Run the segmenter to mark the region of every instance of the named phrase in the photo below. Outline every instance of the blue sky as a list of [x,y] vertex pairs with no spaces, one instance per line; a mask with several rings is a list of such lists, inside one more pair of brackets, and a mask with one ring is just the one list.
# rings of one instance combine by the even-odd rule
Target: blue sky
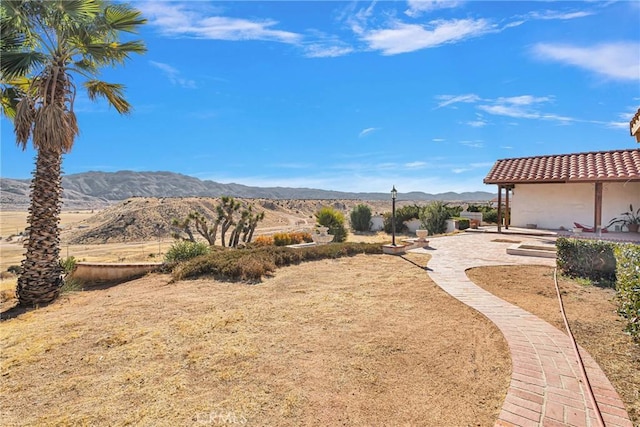
[[[66,174],[97,170],[172,171],[214,181],[259,186],[311,187],[330,190],[388,192],[394,184],[400,192],[494,191],[481,181],[497,158],[640,147],[629,134],[629,121],[640,105],[640,1],[590,2],[381,1],[377,2],[308,1],[133,2],[150,20],[139,36],[148,43],[148,54],[135,57],[123,68],[105,70],[103,80],[125,83],[134,112],[122,117],[103,103],[91,103],[81,92],[75,102],[81,133],[63,165]],[[15,146],[11,123],[2,118],[1,176],[28,179],[33,168],[33,150],[21,151]]]

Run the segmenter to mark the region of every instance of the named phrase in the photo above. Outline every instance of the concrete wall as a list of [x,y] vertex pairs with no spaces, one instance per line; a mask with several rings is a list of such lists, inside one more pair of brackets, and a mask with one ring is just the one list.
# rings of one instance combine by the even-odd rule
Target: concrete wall
[[[595,184],[591,183],[549,184],[517,184],[510,199],[511,209],[511,226],[524,227],[528,224],[537,224],[538,228],[551,229],[558,229],[562,227],[572,229],[574,221],[589,227],[593,226],[594,216]],[[603,227],[607,225],[613,218],[620,217],[622,212],[628,211],[630,202],[636,210],[640,205],[640,182],[629,182],[625,183],[603,183],[602,220]]]
[[76,264],[76,268],[71,277],[87,284],[98,283],[111,283],[122,282],[133,278],[140,277],[159,268],[163,263],[148,263],[130,264],[108,263],[94,263],[80,262]]
[[384,219],[382,215],[374,215],[376,216],[372,216],[371,221],[372,224],[370,230],[373,231],[380,231],[384,229]]

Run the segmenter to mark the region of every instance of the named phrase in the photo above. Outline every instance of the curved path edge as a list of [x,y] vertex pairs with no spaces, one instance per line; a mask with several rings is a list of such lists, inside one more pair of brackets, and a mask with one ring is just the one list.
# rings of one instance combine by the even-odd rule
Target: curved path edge
[[[509,244],[490,241],[494,236],[467,233],[462,235],[431,239],[431,258],[428,273],[437,285],[458,300],[480,312],[492,321],[502,332],[509,346],[512,362],[511,381],[496,426],[597,426],[598,423],[583,382],[576,356],[568,336],[540,318],[491,294],[473,283],[466,275],[466,269],[482,266],[530,264],[555,266],[555,259],[527,257],[505,254]],[[579,349],[597,403],[607,426],[633,427],[622,401],[612,385],[596,362],[583,348]]]

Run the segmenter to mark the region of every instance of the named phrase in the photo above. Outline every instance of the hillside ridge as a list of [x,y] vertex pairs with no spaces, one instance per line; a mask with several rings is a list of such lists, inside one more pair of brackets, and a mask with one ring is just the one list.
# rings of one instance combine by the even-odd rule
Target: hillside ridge
[[[269,199],[278,200],[298,199],[327,200],[331,199],[346,200],[386,200],[390,198],[389,193],[363,192],[346,192],[307,188],[279,187],[255,187],[234,183],[225,184],[172,172],[163,171],[141,172],[129,171],[107,172],[90,171],[84,173],[72,174],[63,176],[62,183],[64,189],[63,200],[65,208],[99,208],[134,197],[214,197],[229,196],[241,198]],[[4,208],[14,207],[19,208],[28,206],[30,180],[22,179],[0,178],[0,202]],[[398,193],[398,199],[421,201],[437,200],[452,201],[487,201],[494,197],[494,193],[478,191],[458,193],[452,192],[433,194],[421,192]]]

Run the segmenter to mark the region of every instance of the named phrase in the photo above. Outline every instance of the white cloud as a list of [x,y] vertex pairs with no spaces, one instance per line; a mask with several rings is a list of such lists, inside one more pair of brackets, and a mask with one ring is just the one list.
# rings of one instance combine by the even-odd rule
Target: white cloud
[[586,17],[589,16],[594,15],[594,12],[588,11],[582,11],[566,12],[550,10],[545,10],[543,11],[537,11],[531,12],[528,16],[533,19],[546,20],[567,20]]
[[412,17],[416,17],[421,15],[422,13],[445,8],[454,8],[458,6],[462,3],[461,1],[451,0],[409,0],[407,1],[409,9],[405,10],[405,14]]
[[484,19],[462,19],[458,20],[435,20],[425,26],[416,24],[408,24],[397,21],[393,22],[390,28],[365,32],[361,37],[372,50],[381,50],[383,55],[392,55],[410,52],[423,49],[437,47],[445,44],[459,42],[466,39],[476,37],[496,31],[496,27]]
[[484,148],[484,143],[481,141],[460,141],[460,144],[466,146],[470,148]]
[[442,102],[439,102],[436,108],[440,108],[451,105],[457,103],[475,103],[481,100],[481,98],[474,94],[467,94],[463,95],[439,95],[435,97]]
[[405,168],[414,169],[424,168],[425,167],[429,165],[425,162],[421,161],[415,161],[413,162],[405,163],[404,166]]
[[316,43],[305,46],[305,56],[312,58],[333,57],[337,57],[346,55],[354,51],[354,49],[348,46],[344,46],[332,45],[330,46]]
[[604,43],[592,46],[576,46],[563,44],[543,43],[536,44],[533,48],[533,53],[541,59],[554,61],[583,68],[612,79],[623,80],[640,80],[640,44],[631,42],[619,42],[617,43]]
[[274,29],[278,22],[270,19],[260,19],[252,20],[220,16],[210,16],[214,14],[219,14],[219,10],[206,8],[206,4],[202,5],[198,2],[179,3],[167,2],[146,2],[139,5],[141,9],[148,18],[150,25],[157,27],[164,35],[175,37],[187,37],[234,41],[241,40],[264,40],[295,44],[301,40],[302,36],[296,33]]
[[368,135],[369,134],[378,130],[380,130],[380,128],[370,127],[372,128],[367,128],[362,130],[359,134],[359,138],[361,138]]
[[443,142],[446,140],[442,138],[433,138],[432,141],[435,142]]
[[468,168],[455,168],[451,170],[453,173],[458,174],[472,170]]
[[180,76],[180,71],[168,64],[150,60],[149,63],[153,66],[161,70],[169,80],[172,84],[180,86],[184,88],[192,89],[196,89],[196,84],[194,80],[184,78]]

